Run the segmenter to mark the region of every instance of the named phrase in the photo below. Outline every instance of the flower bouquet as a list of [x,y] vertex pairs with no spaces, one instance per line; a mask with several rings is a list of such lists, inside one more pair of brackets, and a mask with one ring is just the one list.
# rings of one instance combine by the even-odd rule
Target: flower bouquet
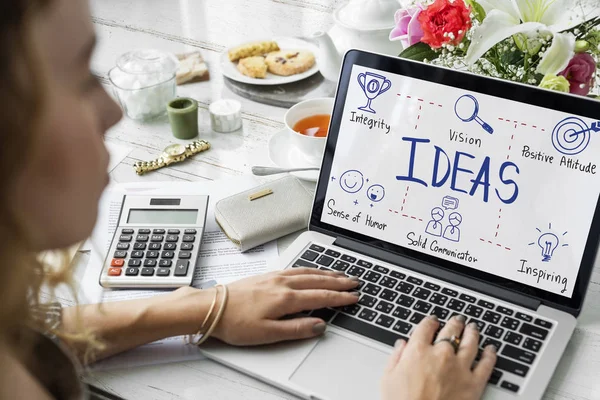
[[395,14],[396,26],[390,34],[390,40],[401,40],[405,48],[400,57],[532,85],[554,90],[593,97],[598,94],[598,77],[597,66],[600,59],[600,11],[594,0],[437,0],[420,2],[411,2]]

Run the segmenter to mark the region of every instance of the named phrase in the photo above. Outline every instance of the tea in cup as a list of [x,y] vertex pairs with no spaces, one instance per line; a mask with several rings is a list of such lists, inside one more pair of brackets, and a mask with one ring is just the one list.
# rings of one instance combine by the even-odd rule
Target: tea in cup
[[285,115],[284,119],[286,127],[291,137],[291,142],[303,155],[309,164],[314,165],[320,165],[325,147],[329,125],[334,104],[334,98],[321,98],[303,101],[290,108]]

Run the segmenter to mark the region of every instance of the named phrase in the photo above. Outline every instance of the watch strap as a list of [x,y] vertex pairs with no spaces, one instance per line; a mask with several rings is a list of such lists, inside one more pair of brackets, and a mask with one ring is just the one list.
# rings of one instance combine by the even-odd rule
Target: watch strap
[[205,140],[197,140],[186,146],[186,149],[185,156],[188,157],[192,156],[206,150],[210,149],[210,143]]
[[154,160],[148,162],[144,161],[139,161],[134,164],[135,171],[138,175],[142,175],[148,172],[156,170],[161,168],[166,165],[164,158],[162,156]]
[[205,140],[196,140],[185,147],[185,152],[182,156],[176,157],[165,157],[164,155],[154,160],[146,162],[147,161],[140,161],[135,163],[134,166],[135,172],[139,175],[162,168],[173,163],[180,162],[187,158],[206,150],[210,149],[210,143]]

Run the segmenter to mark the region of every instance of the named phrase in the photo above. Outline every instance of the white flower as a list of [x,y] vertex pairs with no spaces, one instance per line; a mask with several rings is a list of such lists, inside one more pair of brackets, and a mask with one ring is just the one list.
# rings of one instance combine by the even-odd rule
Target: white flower
[[536,71],[544,75],[556,75],[567,67],[571,59],[573,58],[576,38],[572,34],[556,33],[551,45],[546,51],[539,64]]
[[467,52],[466,59],[467,64],[472,65],[491,48],[501,41],[511,36],[519,34],[525,34],[530,37],[549,36],[554,37],[539,65],[537,72],[544,74],[555,74],[566,68],[574,53],[575,37],[571,34],[557,33],[581,23],[600,13],[593,0],[479,0],[487,15],[482,24],[474,29],[473,40]]

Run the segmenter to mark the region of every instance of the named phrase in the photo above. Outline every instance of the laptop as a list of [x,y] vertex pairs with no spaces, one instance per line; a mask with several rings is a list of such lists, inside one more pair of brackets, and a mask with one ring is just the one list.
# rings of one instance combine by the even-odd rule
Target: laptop
[[306,399],[339,400],[380,398],[379,382],[396,339],[409,338],[416,325],[427,315],[436,314],[443,323],[457,313],[480,326],[482,348],[491,343],[498,347],[498,361],[483,398],[488,399],[541,399],[576,325],[597,253],[600,231],[600,170],[597,166],[600,144],[597,101],[386,56],[351,50],[345,55],[308,231],[302,234],[279,259],[283,268],[307,267],[338,271],[360,278],[360,303],[337,309],[314,310],[309,313],[328,322],[327,332],[317,339],[253,348],[236,348],[212,341],[204,349],[204,355]]

